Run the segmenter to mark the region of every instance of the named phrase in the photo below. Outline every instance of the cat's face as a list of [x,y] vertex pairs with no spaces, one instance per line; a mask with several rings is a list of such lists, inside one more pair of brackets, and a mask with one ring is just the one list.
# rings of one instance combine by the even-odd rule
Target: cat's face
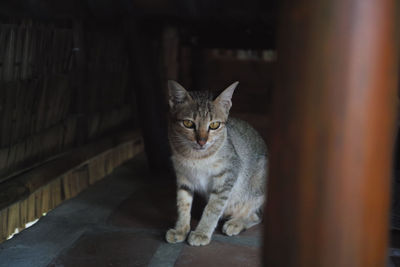
[[212,94],[208,91],[194,92],[188,92],[180,85],[173,81],[169,81],[169,99],[171,120],[170,127],[170,142],[179,149],[194,153],[199,152],[206,151],[225,138],[225,124],[228,118],[232,94],[238,83],[236,82],[223,91],[218,97],[214,98]]

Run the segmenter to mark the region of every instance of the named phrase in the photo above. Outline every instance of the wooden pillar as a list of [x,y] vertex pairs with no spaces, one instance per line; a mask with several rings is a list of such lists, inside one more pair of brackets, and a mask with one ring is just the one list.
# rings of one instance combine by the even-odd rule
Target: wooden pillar
[[356,267],[385,266],[388,239],[390,186],[395,127],[397,71],[396,0],[306,0],[302,1],[286,1],[282,6],[278,42],[278,80],[273,99],[272,132],[270,136],[270,177],[265,221],[264,266],[295,267]]
[[170,160],[170,154],[167,133],[167,103],[164,89],[167,82],[163,73],[163,45],[162,47],[163,28],[158,25],[139,23],[132,19],[125,20],[128,51],[129,53],[132,76],[138,111],[138,115],[144,139],[146,154],[151,171],[160,172],[170,171],[172,167]]

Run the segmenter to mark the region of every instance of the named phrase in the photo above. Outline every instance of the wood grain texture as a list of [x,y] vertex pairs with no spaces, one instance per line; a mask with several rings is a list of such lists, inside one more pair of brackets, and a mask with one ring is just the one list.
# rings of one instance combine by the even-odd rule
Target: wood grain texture
[[271,160],[271,170],[265,232],[265,266],[332,267],[342,266],[361,267],[385,266],[388,241],[390,184],[395,131],[398,45],[396,27],[397,5],[395,0],[376,1],[372,0],[320,1],[309,0],[297,2],[287,1],[283,4],[278,53],[278,79],[277,88],[274,92],[270,142]]

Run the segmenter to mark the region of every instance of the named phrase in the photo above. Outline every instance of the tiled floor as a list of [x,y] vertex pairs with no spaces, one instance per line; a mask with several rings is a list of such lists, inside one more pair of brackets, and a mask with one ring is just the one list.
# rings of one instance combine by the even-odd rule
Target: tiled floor
[[[166,266],[233,266],[260,266],[260,226],[255,227],[235,237],[229,237],[222,235],[220,229],[217,230],[210,245],[203,247],[192,247],[185,243],[173,245],[164,242],[164,234],[167,229],[173,226],[175,215],[175,186],[172,178],[160,175],[151,175],[147,170],[143,154],[114,171],[112,175],[81,194],[76,198],[66,202],[43,218],[35,225],[19,234],[11,240],[0,245],[0,266],[71,266],[75,267],[84,266]],[[193,226],[195,225],[204,204],[199,198],[195,198]]]

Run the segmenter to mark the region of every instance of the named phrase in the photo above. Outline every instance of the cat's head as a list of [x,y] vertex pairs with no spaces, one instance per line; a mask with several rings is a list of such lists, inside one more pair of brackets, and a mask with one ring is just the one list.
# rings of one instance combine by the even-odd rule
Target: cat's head
[[170,142],[182,150],[191,150],[200,152],[210,150],[214,144],[221,143],[225,137],[225,125],[229,115],[229,111],[232,105],[231,99],[234,91],[238,84],[238,81],[228,87],[220,94],[216,98],[210,91],[196,91],[188,92],[178,83],[174,81],[168,81],[170,114]]

